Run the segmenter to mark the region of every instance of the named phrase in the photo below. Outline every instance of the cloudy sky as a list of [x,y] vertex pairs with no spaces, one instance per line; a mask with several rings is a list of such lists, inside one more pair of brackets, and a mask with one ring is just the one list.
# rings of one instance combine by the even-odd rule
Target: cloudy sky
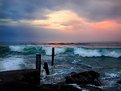
[[95,42],[116,41],[121,41],[121,0],[0,0],[0,42],[13,41],[29,41],[48,42]]

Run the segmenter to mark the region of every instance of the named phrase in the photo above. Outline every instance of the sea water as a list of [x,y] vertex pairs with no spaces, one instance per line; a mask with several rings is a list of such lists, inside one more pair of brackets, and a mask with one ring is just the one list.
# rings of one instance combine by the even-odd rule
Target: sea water
[[[117,43],[55,43],[37,44],[29,44],[5,45],[1,45],[0,48],[0,71],[16,70],[23,69],[35,69],[35,63],[36,53],[40,53],[42,56],[42,72],[41,76],[44,78],[41,81],[45,84],[52,83],[56,83],[62,81],[64,81],[64,77],[68,75],[69,73],[74,72],[81,72],[90,70],[94,70],[100,73],[101,75],[100,79],[103,85],[102,88],[106,89],[107,88],[115,88],[120,89],[120,87],[116,82],[121,79],[121,43],[119,42]],[[44,62],[48,62],[50,71],[50,75],[48,76],[46,76],[43,66]],[[52,47],[55,47],[55,62],[54,66],[51,66],[51,59],[52,51]]]

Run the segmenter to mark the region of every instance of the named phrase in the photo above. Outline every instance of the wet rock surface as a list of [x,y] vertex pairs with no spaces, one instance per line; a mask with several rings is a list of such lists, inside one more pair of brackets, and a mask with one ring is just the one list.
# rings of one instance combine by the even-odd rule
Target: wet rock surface
[[4,83],[0,85],[0,91],[82,91],[82,90],[75,87],[71,85],[63,84],[64,85],[60,84],[62,85],[58,84],[51,84],[37,85],[39,86],[35,85],[33,85],[23,82],[19,82],[14,81],[10,82]]
[[19,82],[25,82],[31,84],[37,84],[35,85],[40,84],[40,80],[39,82],[40,79],[38,71],[34,69],[29,69],[27,70],[22,70],[8,71],[0,72],[0,84],[5,83],[14,82],[12,81]]
[[[0,87],[0,91],[12,91],[10,90],[14,91],[12,90],[21,91],[84,91],[82,89],[84,88],[80,88],[73,86],[75,85],[61,84],[47,84],[38,86],[34,85],[32,85],[25,83],[21,82],[17,82],[13,81],[15,82],[10,82],[2,84]],[[87,91],[89,90],[90,91],[103,91],[101,89],[94,87],[88,86],[84,89],[87,89]]]
[[[87,89],[87,91],[89,90],[90,91],[103,91],[99,88],[95,86],[100,86],[101,84],[101,83],[98,79],[100,75],[98,72],[92,71],[86,71],[84,72],[76,73],[74,72],[69,75],[70,76],[65,77],[65,82],[63,82],[55,84],[50,84],[36,85],[36,84],[34,85],[33,83],[29,83],[28,84],[29,80],[34,80],[32,79],[28,79],[32,77],[30,77],[30,72],[29,74],[25,74],[25,79],[27,76],[27,79],[28,77],[27,82],[20,80],[19,81],[17,80],[10,81],[3,83],[2,81],[0,84],[0,91],[9,91],[13,90],[22,91],[24,90],[29,91],[83,91],[83,89]],[[90,84],[95,85],[93,86],[89,86]]]
[[88,84],[92,84],[97,86],[101,86],[101,83],[98,79],[100,75],[98,72],[92,71],[85,71],[87,72],[75,73],[74,72],[69,75],[70,76],[65,77],[66,79],[65,83],[70,84],[76,83],[76,84],[84,86]]
[[97,87],[89,86],[87,86],[91,84],[92,85],[97,86],[101,86],[102,85],[99,79],[97,79],[101,76],[100,75],[98,72],[92,71],[86,71],[84,72],[78,73],[72,72],[69,76],[65,77],[66,81],[65,79],[65,83],[70,84],[76,84],[80,86],[81,88],[85,88],[89,90],[90,91],[101,91],[103,90]]

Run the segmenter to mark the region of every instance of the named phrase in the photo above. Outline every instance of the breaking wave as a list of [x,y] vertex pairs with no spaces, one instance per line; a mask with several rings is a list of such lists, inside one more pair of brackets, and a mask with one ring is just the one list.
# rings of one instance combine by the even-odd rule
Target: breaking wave
[[[112,57],[117,58],[121,57],[121,48],[55,48],[55,55],[60,54],[64,54],[62,53],[67,54],[69,54],[70,53],[74,55],[78,55],[84,57],[103,57],[101,56],[106,57]],[[13,46],[9,46],[9,50],[12,52],[17,52],[27,54],[33,54],[40,53],[44,55],[51,55],[52,53],[52,47],[45,46],[43,45],[44,46],[40,45],[17,45]]]
[[117,48],[119,49],[111,48],[96,48],[94,49],[95,48],[91,49],[87,48],[89,49],[85,48],[75,48],[74,53],[75,54],[77,54],[83,57],[102,57],[100,56],[113,57],[117,58],[121,57],[121,49]]

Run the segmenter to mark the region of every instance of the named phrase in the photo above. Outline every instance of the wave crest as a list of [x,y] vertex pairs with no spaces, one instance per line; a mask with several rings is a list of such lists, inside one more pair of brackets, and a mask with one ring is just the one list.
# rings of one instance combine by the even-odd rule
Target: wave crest
[[[117,58],[121,57],[121,48],[55,48],[55,52],[56,56],[58,54],[66,53],[64,54],[71,54],[69,53],[76,55],[78,55],[84,57],[102,57],[100,56],[108,57],[112,57]],[[8,47],[12,50],[10,51],[19,52],[20,52],[28,54],[32,54],[41,53],[45,55],[51,55],[52,53],[52,47],[41,46],[31,45],[27,46],[29,45],[25,46],[12,46]]]

